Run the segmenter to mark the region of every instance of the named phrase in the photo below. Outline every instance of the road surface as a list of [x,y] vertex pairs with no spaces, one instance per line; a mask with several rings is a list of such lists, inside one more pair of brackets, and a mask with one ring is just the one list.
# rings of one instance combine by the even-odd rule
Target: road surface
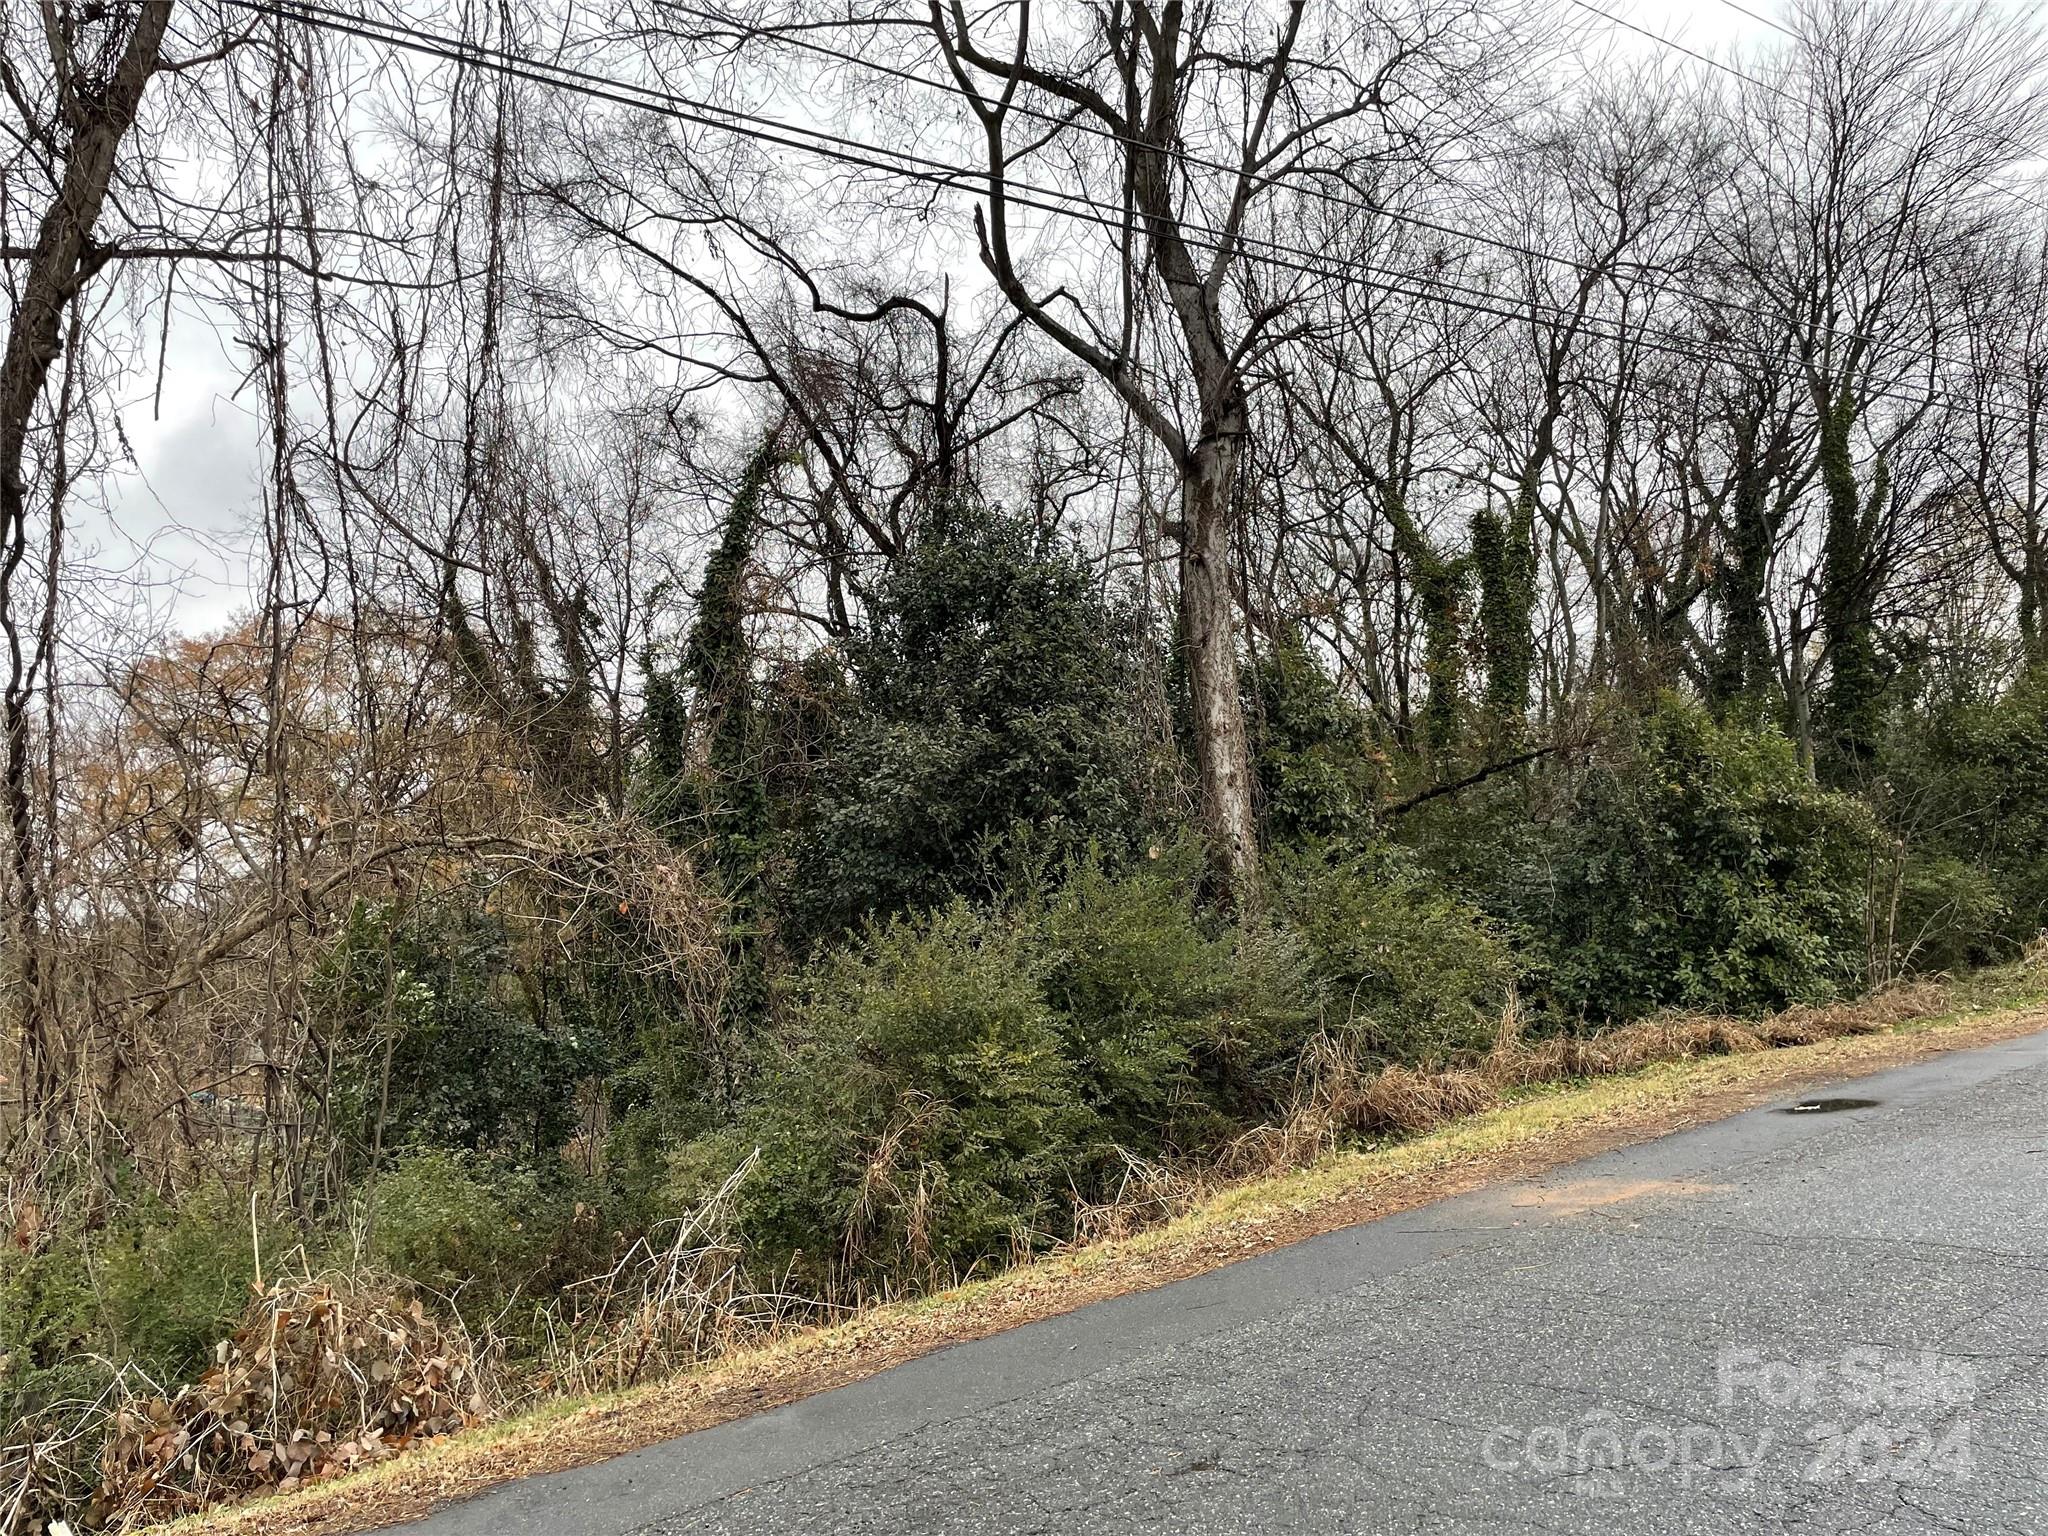
[[1519,1532],[1709,1533],[1776,1527],[1806,1533],[2048,1533],[2048,1036],[2035,1036],[1820,1091],[1877,1103],[1817,1113],[1766,1109],[1266,1254],[1226,1269],[931,1355],[860,1383],[590,1468],[513,1484],[406,1528],[425,1536],[681,1536],[685,1533]]

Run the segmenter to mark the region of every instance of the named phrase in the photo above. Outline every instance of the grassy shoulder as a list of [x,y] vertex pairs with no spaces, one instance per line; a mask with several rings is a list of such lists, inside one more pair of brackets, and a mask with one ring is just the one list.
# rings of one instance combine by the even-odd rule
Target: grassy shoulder
[[554,1402],[521,1417],[437,1441],[398,1459],[309,1487],[158,1527],[169,1536],[317,1536],[389,1525],[512,1479],[586,1464],[848,1383],[942,1347],[1217,1268],[1269,1248],[1399,1212],[1497,1180],[1531,1176],[1592,1154],[1731,1114],[1814,1083],[1851,1077],[2048,1028],[2048,968],[2037,965],[1990,971],[1949,986],[1938,1008],[1876,1030],[1772,1049],[1665,1061],[1615,1075],[1534,1083],[1512,1091],[1500,1105],[1413,1136],[1346,1147],[1293,1171],[1246,1179],[1214,1190],[1171,1219],[1130,1235],[1087,1244],[931,1296],[868,1308],[831,1326],[806,1328],[631,1392]]

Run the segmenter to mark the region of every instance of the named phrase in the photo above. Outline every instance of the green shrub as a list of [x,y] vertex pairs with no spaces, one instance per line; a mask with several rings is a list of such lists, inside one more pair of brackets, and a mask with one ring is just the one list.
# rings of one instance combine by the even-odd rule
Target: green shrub
[[59,1399],[97,1392],[112,1367],[134,1361],[159,1381],[187,1380],[205,1365],[214,1346],[248,1303],[259,1249],[266,1263],[281,1263],[295,1245],[290,1229],[259,1212],[253,1227],[248,1202],[217,1184],[204,1184],[170,1204],[149,1193],[133,1198],[92,1229],[67,1228],[45,1236],[33,1249],[0,1248],[0,1426]]
[[1566,1016],[1605,1022],[1632,1019],[1669,1006],[1749,1015],[1828,996],[1861,975],[1864,961],[1866,891],[1873,827],[1867,811],[1853,799],[1815,787],[1784,738],[1771,729],[1716,723],[1698,707],[1669,698],[1630,727],[1585,776],[1538,869],[1529,870],[1521,897],[1523,923],[1541,945],[1550,1004]]
[[259,1208],[253,1218],[249,1201],[214,1183],[187,1192],[172,1206],[150,1198],[109,1224],[97,1243],[94,1267],[102,1333],[112,1354],[141,1361],[161,1375],[181,1379],[198,1369],[248,1303],[260,1258],[274,1269],[297,1245],[292,1231]]
[[1291,635],[1258,657],[1247,678],[1253,734],[1254,767],[1268,836],[1277,844],[1309,840],[1360,842],[1371,836],[1383,757],[1374,745],[1371,718],[1349,698],[1310,653],[1298,635]]
[[1296,946],[1284,932],[1228,925],[1199,907],[1200,849],[1187,844],[1119,874],[1086,857],[1049,891],[1003,904],[954,903],[933,915],[896,919],[812,964],[786,1013],[791,1037],[761,1069],[737,1127],[697,1139],[672,1158],[671,1199],[680,1206],[703,1198],[757,1145],[763,1162],[740,1194],[741,1221],[757,1255],[773,1269],[789,1266],[824,1288],[871,1287],[956,1274],[1071,1231],[1074,1197],[1097,1198],[1125,1166],[1117,1147],[1149,1157],[1204,1150],[1274,1108],[1292,1085],[1300,1047],[1314,1022]]
[[1923,972],[1955,971],[1996,961],[2007,951],[2011,912],[1994,875],[1951,854],[1910,857],[1900,877],[1896,910],[1890,921],[1890,950],[1893,969]]
[[313,994],[327,1033],[342,1052],[333,1106],[356,1166],[366,1163],[371,1147],[445,1146],[539,1157],[563,1145],[577,1124],[576,1086],[603,1065],[599,1043],[543,1005],[549,988],[529,985],[513,962],[511,934],[501,918],[454,896],[403,913],[386,904],[358,903],[315,979]]
[[855,696],[819,770],[806,830],[797,840],[791,901],[798,927],[815,936],[832,936],[863,917],[935,906],[952,893],[991,895],[998,848],[1023,832],[1041,855],[1056,863],[1098,844],[1119,852],[1132,846],[1143,754],[1133,712],[1132,618],[1103,600],[1098,579],[1081,558],[1020,519],[969,509],[890,566],[848,651]]
[[1476,906],[1524,948],[1530,941],[1519,929],[1530,888],[1544,881],[1557,825],[1567,808],[1551,801],[1559,792],[1556,781],[1533,769],[1528,775],[1503,774],[1454,794],[1433,798],[1397,820],[1389,832],[1420,878]]
[[610,1235],[599,1215],[600,1192],[559,1165],[538,1167],[502,1162],[466,1151],[427,1148],[405,1156],[366,1192],[373,1258],[380,1268],[447,1296],[472,1321],[522,1297],[538,1299],[567,1282],[595,1272],[609,1256]]
[[99,1331],[100,1313],[83,1250],[78,1244],[58,1242],[26,1252],[9,1245],[0,1245],[0,1428],[37,1413],[64,1399],[94,1396],[105,1382],[108,1367],[90,1355],[105,1342]]
[[1445,1059],[1484,1047],[1493,1038],[1516,971],[1513,954],[1479,910],[1434,886],[1390,852],[1326,856],[1311,850],[1275,861],[1274,902],[1303,942],[1326,1026],[1373,1056],[1410,1063]]
[[762,1147],[762,1167],[740,1194],[741,1219],[756,1253],[776,1271],[788,1266],[824,1289],[965,1272],[1061,1227],[1063,1199],[1093,1129],[1054,1014],[1044,1001],[1029,932],[1015,914],[957,902],[922,922],[898,919],[813,966],[791,1011],[792,1040],[761,1073],[736,1137],[722,1137],[679,1160],[676,1199],[693,1200],[703,1177],[729,1171],[733,1153],[748,1143]]
[[1182,844],[1128,874],[1113,878],[1092,860],[1077,866],[1048,903],[1042,919],[1046,1001],[1058,1014],[1088,1102],[1107,1138],[1146,1155],[1197,1148],[1232,1133],[1274,1103],[1292,1080],[1294,1056],[1311,1024],[1305,979],[1294,950],[1270,930],[1220,925],[1200,910],[1201,855],[1197,845]]
[[1947,702],[1908,722],[1887,744],[1884,768],[1887,812],[1916,851],[1947,855],[1988,875],[2004,909],[1995,933],[1984,935],[1991,952],[2007,952],[2048,928],[2048,668],[2035,667],[1996,698]]

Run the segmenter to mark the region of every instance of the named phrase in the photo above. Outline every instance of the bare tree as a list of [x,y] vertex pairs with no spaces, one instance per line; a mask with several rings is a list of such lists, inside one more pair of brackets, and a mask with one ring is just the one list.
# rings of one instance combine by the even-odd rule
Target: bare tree
[[[39,7],[41,53],[15,32],[20,13],[10,8],[1,40],[0,81],[19,117],[9,203],[32,187],[44,194],[31,243],[6,249],[10,309],[4,354],[0,354],[0,622],[7,644],[7,677],[0,703],[0,728],[4,728],[11,941],[20,975],[23,1103],[28,1134],[40,1135],[69,1071],[59,1037],[51,961],[46,954],[45,823],[36,804],[34,710],[56,643],[57,585],[69,475],[65,452],[70,400],[46,400],[51,369],[66,354],[68,321],[80,294],[108,258],[95,236],[126,139],[159,68],[172,9],[170,0],[83,8],[46,0]],[[44,542],[32,555],[31,544],[38,521]],[[62,390],[68,395],[75,378],[67,369]]]
[[[1301,3],[1234,18],[1170,3],[1121,5],[1048,24],[1028,0],[977,16],[933,2],[928,20],[947,71],[980,128],[986,196],[975,222],[982,259],[1010,303],[1114,390],[1159,444],[1178,476],[1179,613],[1202,809],[1218,880],[1245,900],[1255,899],[1257,842],[1248,744],[1238,678],[1234,543],[1238,536],[1237,478],[1252,420],[1250,401],[1289,335],[1300,298],[1318,279],[1266,258],[1267,232],[1292,226],[1278,215],[1311,186],[1366,190],[1407,129],[1395,106],[1407,90],[1436,90],[1455,98],[1454,71],[1474,64],[1480,26],[1461,8],[1394,14],[1359,9],[1304,39]],[[1093,292],[1039,275],[1020,244],[1031,175],[1065,165],[1091,186],[1116,189],[1104,230],[1116,275]]]
[[1861,761],[1874,745],[1884,682],[1875,615],[1892,568],[1899,520],[1894,457],[1930,407],[1931,358],[1942,335],[1943,273],[1987,215],[1987,181],[2013,162],[2038,135],[2040,51],[2028,32],[1980,7],[1955,9],[1902,0],[1872,5],[1843,0],[1812,0],[1791,13],[1792,39],[1747,76],[1732,102],[1748,163],[1727,182],[1728,211],[1715,225],[1758,299],[1792,338],[1816,430],[1817,476],[1825,508],[1816,601],[1829,674],[1828,732],[1847,759]]

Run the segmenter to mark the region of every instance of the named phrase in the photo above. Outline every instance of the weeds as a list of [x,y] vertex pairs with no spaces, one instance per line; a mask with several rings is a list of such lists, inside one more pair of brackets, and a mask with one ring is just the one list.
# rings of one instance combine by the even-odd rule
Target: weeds
[[542,1310],[548,1342],[537,1393],[586,1395],[629,1387],[652,1375],[666,1374],[763,1337],[804,1309],[793,1297],[753,1291],[744,1275],[741,1247],[731,1232],[731,1208],[736,1193],[760,1161],[756,1152],[749,1154],[696,1210],[634,1242],[608,1271],[565,1287],[559,1302]]

